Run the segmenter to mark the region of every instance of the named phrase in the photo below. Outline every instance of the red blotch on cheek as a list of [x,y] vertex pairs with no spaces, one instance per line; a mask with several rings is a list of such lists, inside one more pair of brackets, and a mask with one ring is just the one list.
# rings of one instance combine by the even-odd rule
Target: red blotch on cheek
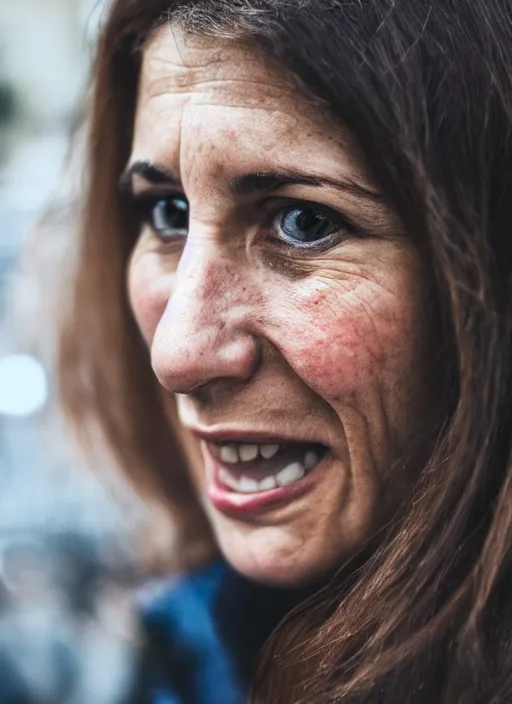
[[361,376],[369,371],[369,357],[368,340],[363,343],[361,327],[356,320],[341,318],[330,321],[330,326],[316,325],[311,334],[303,336],[302,343],[298,350],[300,357],[299,363],[301,375],[308,384],[324,396],[333,392],[337,393],[354,388],[359,385]]
[[409,336],[410,322],[410,311],[399,306],[396,298],[386,295],[369,307],[362,298],[334,297],[327,291],[315,291],[306,300],[302,299],[293,323],[293,329],[289,329],[283,337],[283,353],[290,364],[307,385],[323,397],[349,397],[374,381],[387,375],[395,365],[392,361],[403,357]]

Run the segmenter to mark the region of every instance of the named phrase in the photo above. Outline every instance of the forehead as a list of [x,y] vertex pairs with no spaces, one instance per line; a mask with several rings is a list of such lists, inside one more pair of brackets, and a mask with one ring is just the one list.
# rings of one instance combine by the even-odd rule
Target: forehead
[[147,43],[144,50],[131,161],[148,160],[164,165],[182,178],[184,184],[199,162],[218,178],[227,170],[266,170],[269,166],[285,168],[314,160],[313,168],[337,173],[345,167],[353,171],[360,165],[354,145],[339,125],[330,116],[327,108],[300,89],[298,79],[278,65],[255,46],[183,34],[176,28],[167,26],[158,30]]
[[150,100],[164,94],[170,94],[200,103],[209,102],[214,105],[230,104],[244,106],[264,107],[274,100],[284,101],[289,100],[296,101],[301,98],[296,79],[274,62],[257,47],[232,41],[225,41],[194,35],[186,35],[177,28],[167,26],[158,30],[150,39],[144,48],[140,100]]

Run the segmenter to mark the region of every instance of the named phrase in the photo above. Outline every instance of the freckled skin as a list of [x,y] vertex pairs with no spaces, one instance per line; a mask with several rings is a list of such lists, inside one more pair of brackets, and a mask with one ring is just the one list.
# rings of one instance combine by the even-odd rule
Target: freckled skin
[[[186,243],[168,248],[146,226],[129,262],[129,290],[132,309],[151,352],[153,369],[163,386],[175,396],[183,427],[226,428],[296,437],[314,437],[331,447],[333,459],[312,491],[299,499],[246,521],[230,519],[203,501],[225,557],[248,577],[270,584],[302,585],[336,569],[395,512],[419,466],[409,463],[406,477],[398,461],[425,424],[434,404],[429,369],[429,331],[422,259],[393,212],[382,202],[368,201],[333,186],[289,185],[277,195],[320,203],[343,213],[371,235],[363,238],[343,237],[323,252],[300,253],[291,245],[276,245],[276,237],[261,225],[262,195],[241,198],[230,193],[228,183],[239,175],[295,168],[334,178],[344,178],[371,188],[356,149],[344,131],[301,94],[295,82],[271,65],[254,49],[185,37],[166,28],[156,34],[145,49],[131,161],[150,160],[179,176],[190,205],[190,225]],[[205,479],[201,462],[190,463],[198,491],[203,495]],[[133,184],[135,191],[148,187],[142,181]]]

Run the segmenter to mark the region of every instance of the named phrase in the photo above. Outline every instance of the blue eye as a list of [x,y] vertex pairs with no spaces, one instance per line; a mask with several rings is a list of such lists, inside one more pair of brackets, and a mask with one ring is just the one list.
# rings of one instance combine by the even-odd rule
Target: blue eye
[[152,227],[159,238],[163,240],[167,239],[185,237],[188,235],[189,222],[189,208],[187,200],[183,197],[179,196],[157,198],[154,202],[149,213],[149,220]]
[[278,216],[277,221],[278,228],[286,240],[302,245],[313,244],[327,238],[340,230],[340,225],[313,207],[304,206],[284,209]]

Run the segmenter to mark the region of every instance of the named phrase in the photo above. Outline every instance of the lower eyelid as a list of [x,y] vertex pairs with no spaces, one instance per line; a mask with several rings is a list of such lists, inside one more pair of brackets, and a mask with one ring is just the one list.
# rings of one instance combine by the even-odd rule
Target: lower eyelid
[[349,237],[345,238],[334,233],[334,234],[312,243],[299,243],[277,237],[272,238],[271,246],[275,251],[287,256],[291,257],[295,256],[299,258],[313,256],[316,254],[321,254],[330,250],[343,243],[344,239],[349,239]]

